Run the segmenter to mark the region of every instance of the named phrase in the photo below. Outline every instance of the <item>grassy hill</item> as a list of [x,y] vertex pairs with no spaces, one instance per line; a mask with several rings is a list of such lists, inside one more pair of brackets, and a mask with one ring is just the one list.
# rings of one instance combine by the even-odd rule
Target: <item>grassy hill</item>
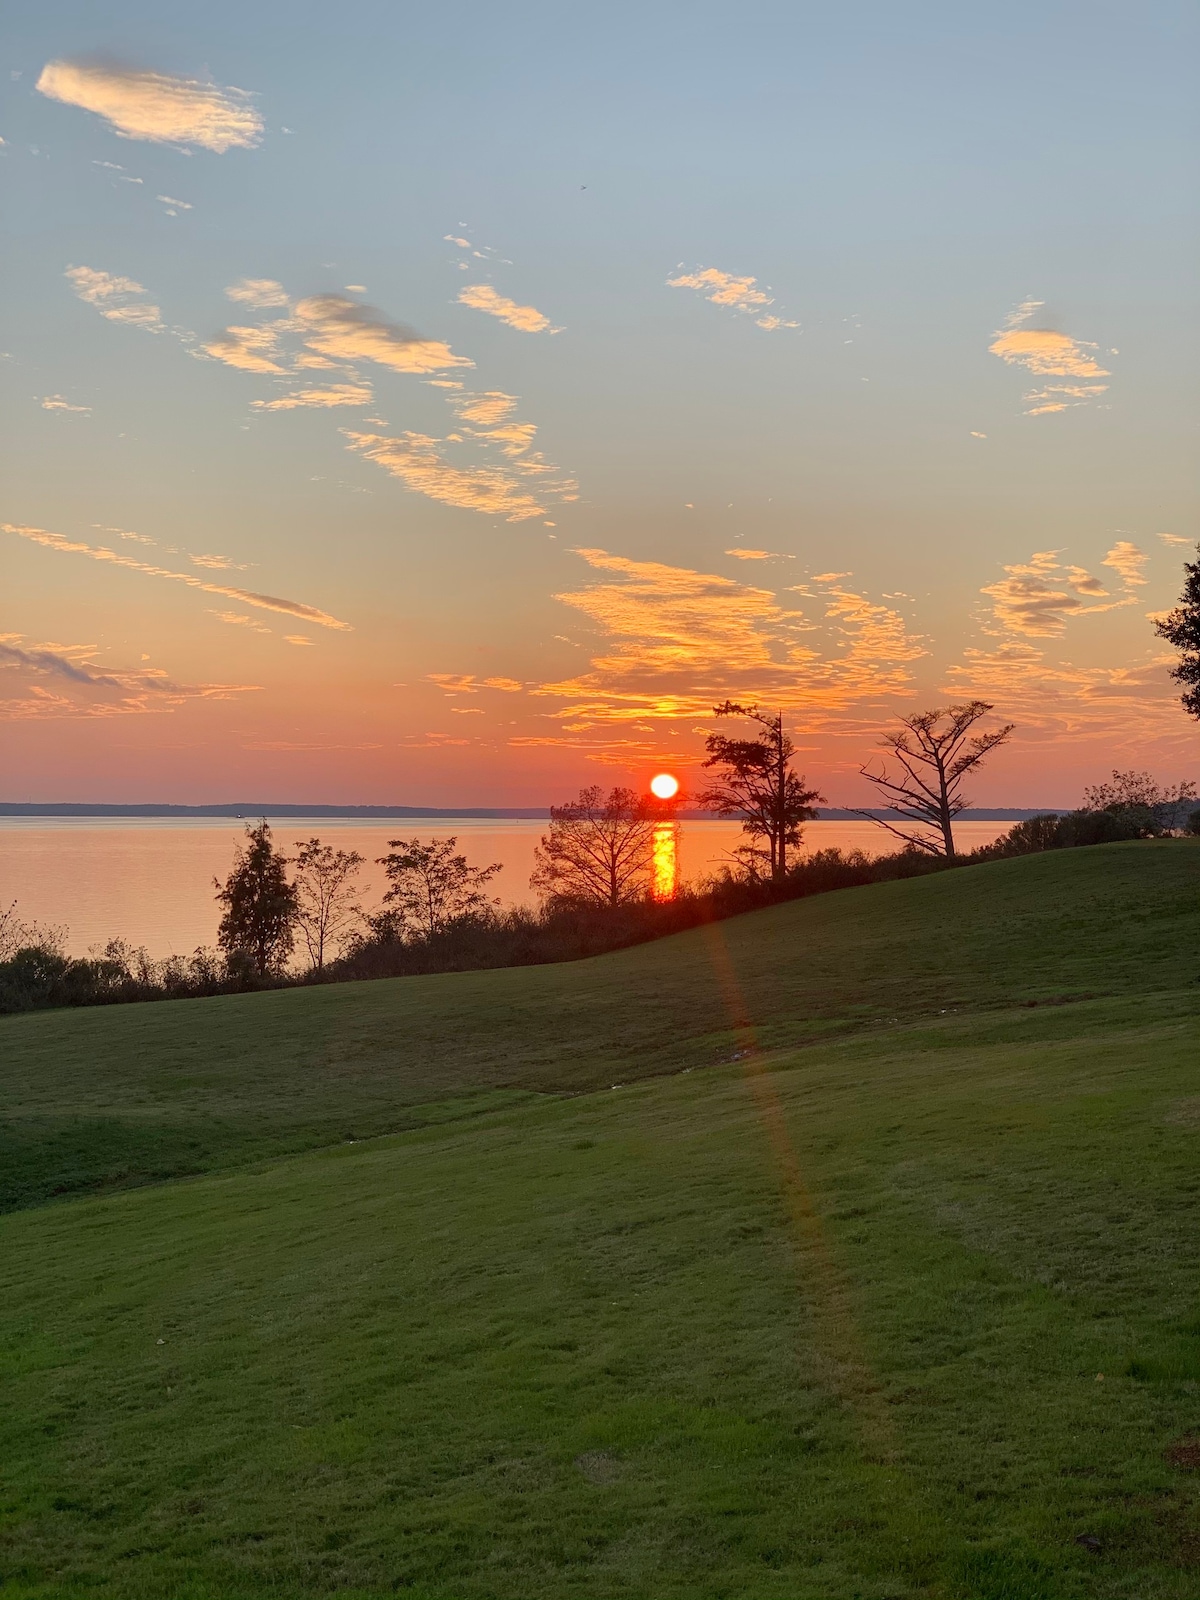
[[[8,1214],[0,1222],[0,1590],[6,1600],[414,1595],[422,1600],[945,1596],[997,1600],[1192,1597],[1200,1592],[1200,982],[1200,845],[1170,841],[1053,854],[803,901],[609,957],[568,965],[5,1019],[0,1030]],[[92,1187],[113,1191],[45,1205],[47,1196]],[[191,1170],[192,1181],[131,1186]]]

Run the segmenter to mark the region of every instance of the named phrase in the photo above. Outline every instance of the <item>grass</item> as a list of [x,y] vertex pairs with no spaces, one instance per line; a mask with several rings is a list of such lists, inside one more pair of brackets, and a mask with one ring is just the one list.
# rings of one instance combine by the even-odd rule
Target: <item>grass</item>
[[[758,1600],[943,1597],[947,1600],[1188,1600],[1200,1591],[1200,1262],[1194,1246],[1199,1221],[1200,847],[1170,841],[1064,853],[814,899],[585,964],[8,1019],[0,1029],[5,1097],[26,1166],[0,1233],[0,1589],[5,1600],[193,1600],[406,1595],[418,1600]],[[191,1138],[195,1180],[119,1188],[153,1176],[152,1135],[170,1172]],[[76,1183],[110,1192],[35,1207],[30,1202]]]

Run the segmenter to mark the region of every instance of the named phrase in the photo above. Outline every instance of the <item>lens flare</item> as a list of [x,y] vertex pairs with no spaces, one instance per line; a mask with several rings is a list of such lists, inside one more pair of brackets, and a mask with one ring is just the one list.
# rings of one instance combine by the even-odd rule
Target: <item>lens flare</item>
[[653,874],[653,895],[656,900],[669,900],[675,896],[678,878],[677,824],[669,822],[655,824],[653,836],[652,856]]
[[659,773],[653,777],[650,783],[650,790],[655,797],[662,800],[669,800],[676,796],[680,787],[679,780],[670,773]]

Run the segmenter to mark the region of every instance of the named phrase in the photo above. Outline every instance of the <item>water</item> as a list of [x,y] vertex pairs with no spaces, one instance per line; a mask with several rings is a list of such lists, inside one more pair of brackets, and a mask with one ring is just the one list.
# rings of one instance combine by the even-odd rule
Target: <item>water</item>
[[[225,818],[29,818],[0,818],[0,910],[16,898],[23,919],[67,926],[69,952],[80,955],[116,936],[146,948],[153,957],[189,953],[200,944],[214,944],[219,916],[213,897],[213,877],[226,877],[245,825]],[[474,867],[501,861],[503,870],[492,883],[496,896],[509,905],[533,902],[528,880],[545,821],[437,818],[390,819],[286,819],[271,823],[277,847],[294,854],[295,842],[317,835],[324,843],[363,854],[368,862],[361,875],[366,906],[377,905],[384,887],[383,872],[374,859],[386,852],[388,839],[458,837],[458,847]],[[743,839],[735,822],[685,821],[679,826],[678,867],[683,882],[714,872]],[[894,847],[890,837],[866,821],[825,821],[806,825],[805,850],[835,846],[878,854]],[[973,821],[955,829],[960,848],[970,850],[997,837],[1011,824]]]

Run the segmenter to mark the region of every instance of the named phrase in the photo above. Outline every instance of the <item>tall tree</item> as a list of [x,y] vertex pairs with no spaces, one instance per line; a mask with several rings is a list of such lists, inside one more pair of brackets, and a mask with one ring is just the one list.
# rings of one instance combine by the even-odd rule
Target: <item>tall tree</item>
[[[805,788],[805,779],[790,769],[795,745],[784,729],[782,712],[767,713],[754,706],[744,707],[729,700],[714,708],[715,716],[742,716],[758,724],[761,731],[751,739],[734,739],[715,732],[707,737],[705,767],[718,769],[718,776],[699,797],[699,804],[724,816],[741,817],[743,831],[752,842],[739,852],[755,876],[760,875],[765,864],[773,881],[784,878],[788,870],[788,848],[799,848],[803,823],[817,816],[813,803],[824,799],[817,791]],[[766,848],[755,841],[766,841]]]
[[970,733],[978,721],[994,709],[991,704],[979,700],[901,718],[901,729],[886,736],[881,743],[899,765],[900,772],[893,777],[886,766],[878,774],[865,764],[859,771],[876,787],[886,806],[898,812],[902,820],[916,825],[916,831],[907,830],[869,812],[861,813],[910,845],[933,855],[956,856],[952,820],[968,805],[961,788],[963,780],[1011,736],[1015,723],[977,736]]
[[1155,623],[1156,632],[1180,652],[1180,659],[1170,674],[1185,687],[1180,699],[1185,709],[1193,717],[1200,718],[1200,562],[1184,562],[1185,584],[1177,607]]
[[346,851],[322,844],[315,836],[307,841],[296,841],[299,854],[294,858],[295,872],[293,883],[297,898],[296,921],[306,946],[312,966],[317,971],[323,970],[327,954],[361,918],[356,879],[365,859],[358,851]]
[[383,898],[404,932],[432,938],[455,919],[484,912],[499,904],[484,892],[491,879],[502,869],[502,863],[494,863],[485,868],[472,868],[463,854],[455,854],[456,837],[422,843],[420,839],[388,841],[390,853],[377,861],[384,867],[390,886]]
[[246,964],[260,978],[284,966],[293,949],[297,906],[296,890],[286,878],[287,858],[275,850],[269,826],[264,818],[255,828],[247,825],[245,846],[238,846],[234,867],[223,885],[215,878],[216,900],[225,907],[218,932],[218,944],[231,964]]
[[551,826],[537,848],[531,886],[547,898],[613,906],[646,897],[652,880],[655,824],[663,820],[664,810],[627,787],[614,787],[606,797],[599,785],[581,789],[578,800],[551,809]]

